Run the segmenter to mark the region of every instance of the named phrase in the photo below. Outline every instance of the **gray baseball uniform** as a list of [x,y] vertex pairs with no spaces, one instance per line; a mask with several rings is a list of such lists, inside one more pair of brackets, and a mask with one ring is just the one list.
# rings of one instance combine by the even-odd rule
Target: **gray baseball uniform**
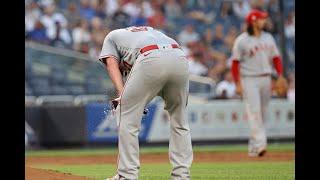
[[251,132],[249,142],[249,154],[256,151],[261,148],[266,148],[267,142],[266,134],[264,125],[265,117],[265,113],[270,99],[271,83],[272,63],[272,58],[280,55],[274,39],[269,33],[263,32],[260,37],[249,36],[247,32],[240,34],[235,41],[233,49],[233,59],[240,62],[241,83],[243,88],[243,95],[249,119],[248,119]]
[[[138,179],[138,172],[140,167],[138,135],[143,111],[146,105],[157,95],[161,96],[164,100],[168,111],[170,115],[170,125],[169,156],[173,169],[171,175],[173,179],[190,179],[190,174],[189,169],[193,159],[190,131],[186,115],[186,108],[188,92],[188,65],[186,57],[182,50],[173,45],[178,43],[164,34],[150,27],[130,27],[128,28],[115,30],[109,33],[105,38],[100,57],[100,62],[106,57],[113,57],[126,67],[129,72],[121,98],[120,106],[116,109],[119,132],[119,137],[118,148],[119,152],[118,161],[118,174],[130,179]],[[154,44],[159,49],[143,48],[148,46],[154,48]],[[141,53],[141,48],[146,51]]]

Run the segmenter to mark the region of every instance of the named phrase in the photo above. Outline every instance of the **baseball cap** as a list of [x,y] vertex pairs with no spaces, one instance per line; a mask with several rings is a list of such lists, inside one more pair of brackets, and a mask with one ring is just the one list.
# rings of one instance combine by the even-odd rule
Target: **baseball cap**
[[255,9],[254,9],[250,11],[246,17],[246,20],[247,24],[251,24],[254,21],[258,19],[268,18],[266,17],[268,17],[268,13],[266,12]]

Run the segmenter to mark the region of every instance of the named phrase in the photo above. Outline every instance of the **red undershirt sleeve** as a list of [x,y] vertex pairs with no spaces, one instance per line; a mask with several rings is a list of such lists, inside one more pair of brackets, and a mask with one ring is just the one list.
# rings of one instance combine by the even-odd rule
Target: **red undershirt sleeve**
[[240,79],[240,63],[239,61],[234,59],[232,62],[232,64],[231,69],[233,78],[235,82],[238,82]]
[[274,67],[277,72],[278,75],[282,75],[283,71],[282,61],[281,60],[280,56],[275,56],[273,59],[273,61]]

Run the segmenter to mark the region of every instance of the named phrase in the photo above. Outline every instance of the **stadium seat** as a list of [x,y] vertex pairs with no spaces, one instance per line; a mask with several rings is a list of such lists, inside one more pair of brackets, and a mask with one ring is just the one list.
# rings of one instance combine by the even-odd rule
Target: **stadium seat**
[[85,85],[85,89],[88,94],[99,94],[100,91],[101,93],[101,89],[102,89],[100,85],[98,83],[94,82],[90,82]]
[[60,86],[52,86],[51,89],[51,95],[68,95],[69,94],[68,90],[64,87]]
[[49,83],[47,78],[45,78],[37,76],[33,76],[33,77],[30,82],[30,85],[33,86],[49,86]]
[[37,86],[39,85],[33,87],[33,89],[34,95],[38,96],[45,95],[50,95],[51,93],[51,88],[48,86]]
[[64,84],[64,83],[66,80],[65,75],[66,77],[65,72],[65,71],[61,69],[57,69],[53,70],[53,71],[50,77],[50,83],[53,85],[57,85]]
[[70,95],[81,95],[85,94],[85,89],[81,86],[77,85],[79,86],[72,86],[68,87],[68,91]]
[[33,92],[31,88],[27,85],[25,85],[25,95],[28,96],[32,96],[33,94]]
[[[101,81],[107,77],[103,67],[99,64],[80,60],[72,56],[65,55],[64,53],[60,54],[58,50],[56,54],[36,47],[38,46],[26,46],[25,59],[25,75],[26,84],[25,88],[26,94],[48,94],[57,95],[72,94],[76,95],[81,94],[97,94],[106,92],[106,88]],[[196,32],[198,32],[200,36],[203,36],[206,29],[209,28],[214,32],[216,24],[222,24],[224,27],[224,35],[229,31],[230,27],[235,26],[239,32],[244,21],[233,13],[225,17],[221,17],[222,4],[227,2],[224,0],[214,0],[216,1],[207,0],[199,1],[191,0],[186,3],[186,6],[181,6],[183,12],[182,17],[170,19],[167,17],[168,26],[164,31],[170,36],[174,38],[182,31],[185,25],[190,24],[194,26]],[[195,20],[189,17],[187,14],[194,10],[201,11],[206,14],[210,13],[211,16],[215,17],[214,21],[209,24],[204,23],[198,20]],[[289,59],[292,64],[288,64],[289,68],[294,68],[294,61],[295,41],[294,40],[286,40],[286,46]],[[230,49],[226,49],[226,45],[222,42],[217,41],[213,44],[213,48],[228,57],[232,56],[231,55]],[[190,92],[207,92],[209,87],[202,85],[190,83]],[[284,1],[284,12],[285,18],[295,7],[295,1]],[[62,0],[57,2],[57,8],[62,11],[65,11],[70,1],[74,1],[77,5],[80,1],[74,0]],[[123,21],[120,20],[118,23],[122,28],[129,18]],[[280,38],[276,33],[275,38],[278,45]],[[88,76],[82,79],[80,76]],[[112,19],[110,24],[114,24]],[[232,3],[232,1],[228,1],[227,3]],[[166,12],[163,13],[166,17]],[[68,30],[71,32],[72,28]]]

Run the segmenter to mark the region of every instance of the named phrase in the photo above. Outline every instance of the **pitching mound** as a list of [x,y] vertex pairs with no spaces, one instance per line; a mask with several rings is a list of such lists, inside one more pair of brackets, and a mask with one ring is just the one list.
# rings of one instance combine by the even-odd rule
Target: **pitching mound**
[[78,176],[73,175],[65,173],[60,173],[50,170],[45,170],[28,167],[25,167],[25,176],[26,180],[90,180],[89,178]]

